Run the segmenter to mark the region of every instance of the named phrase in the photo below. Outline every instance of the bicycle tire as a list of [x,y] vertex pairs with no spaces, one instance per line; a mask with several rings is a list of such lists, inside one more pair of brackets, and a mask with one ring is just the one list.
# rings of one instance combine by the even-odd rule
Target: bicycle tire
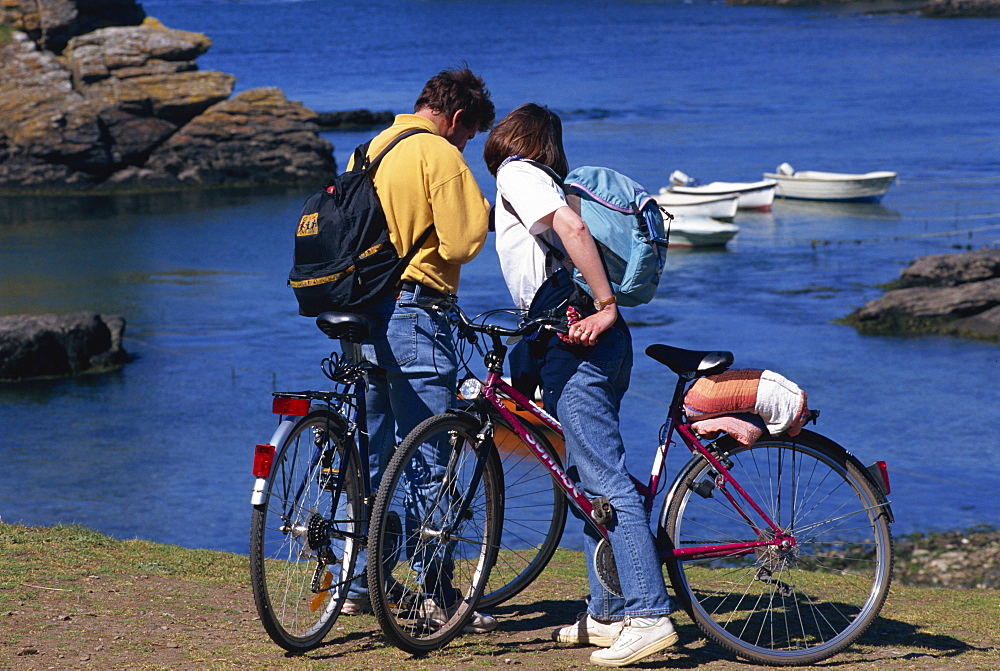
[[[291,652],[303,652],[317,647],[330,630],[341,610],[352,578],[362,536],[364,503],[356,448],[345,440],[345,423],[340,415],[324,409],[312,412],[298,420],[277,447],[263,503],[253,507],[250,544],[250,570],[252,587],[258,614],[266,632],[277,645]],[[321,567],[320,556],[326,560]]]
[[[369,534],[368,583],[373,611],[386,638],[396,647],[415,655],[441,648],[460,633],[474,613],[495,560],[501,531],[503,504],[503,480],[500,462],[491,440],[477,440],[482,424],[476,417],[447,413],[429,418],[417,426],[398,447],[383,476],[373,510]],[[432,450],[432,459],[426,457],[428,449]]]
[[[553,479],[547,467],[531,453],[529,449],[499,413],[493,412],[491,416],[494,423],[494,442],[502,463],[504,482],[503,532],[497,558],[478,606],[485,610],[503,603],[520,593],[538,577],[548,564],[559,545],[565,526],[567,511],[567,501],[563,490]],[[559,454],[540,431],[525,422],[524,426],[533,440],[544,447],[553,461],[561,467],[562,463]]]
[[[666,560],[667,572],[679,600],[707,637],[734,654],[757,663],[777,666],[810,664],[829,657],[844,649],[868,628],[884,604],[891,580],[893,551],[887,503],[881,491],[875,489],[860,466],[843,448],[816,433],[804,430],[796,437],[768,437],[749,447],[736,446],[717,452],[734,465],[729,469],[738,482],[782,530],[795,535],[796,545],[785,552],[771,547],[746,554],[699,560]],[[745,542],[767,537],[755,534],[713,483],[715,474],[710,462],[698,455],[683,468],[664,503],[657,540],[662,548]]]

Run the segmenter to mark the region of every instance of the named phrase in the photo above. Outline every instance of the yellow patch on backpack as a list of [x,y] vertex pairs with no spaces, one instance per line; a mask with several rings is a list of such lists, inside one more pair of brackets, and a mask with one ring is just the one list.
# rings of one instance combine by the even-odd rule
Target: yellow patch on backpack
[[296,235],[297,237],[315,235],[318,233],[318,213],[312,213],[301,216]]

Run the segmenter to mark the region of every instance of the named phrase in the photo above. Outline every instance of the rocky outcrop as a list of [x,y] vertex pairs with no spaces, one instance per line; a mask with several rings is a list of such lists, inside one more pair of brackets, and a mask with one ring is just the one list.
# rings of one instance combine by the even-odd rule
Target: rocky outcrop
[[121,344],[125,323],[123,318],[116,316],[102,316],[95,313],[77,313],[66,315],[21,315],[0,317],[0,381],[17,381],[35,378],[61,377],[119,369],[126,361],[126,353]]
[[1000,249],[985,248],[970,252],[929,256],[918,259],[902,271],[900,279],[892,285],[883,297],[870,302],[841,321],[856,327],[863,334],[933,333],[975,338],[1000,342]]
[[390,125],[393,121],[395,116],[392,111],[374,112],[364,109],[335,112],[318,112],[318,124],[323,129],[355,129]]
[[921,15],[930,18],[981,18],[1000,17],[1000,0],[931,0],[920,6],[919,11]]
[[[0,66],[0,189],[45,191],[71,188],[132,187],[316,181],[326,178],[336,170],[330,143],[318,135],[317,114],[273,89],[249,90],[230,100],[236,79],[227,73],[198,70],[196,59],[208,50],[212,42],[202,34],[168,28],[148,17],[139,25],[101,27],[76,36],[65,32],[93,22],[60,21],[59,34],[67,39],[60,55],[46,49],[48,30],[37,29],[37,43],[30,32],[0,32]],[[12,13],[9,0],[0,3],[8,8],[1,17],[22,28],[38,22],[29,15]],[[67,4],[100,4],[54,0],[40,2],[46,18]]]
[[[1000,0],[901,0],[875,10],[869,9],[871,3],[865,2],[865,11],[869,13],[916,13],[929,18],[954,18],[965,17],[969,18],[1000,17]],[[832,4],[861,4],[865,0],[725,0],[725,4],[737,6],[742,5],[769,6],[808,6]]]
[[61,52],[71,38],[109,25],[128,26],[142,23],[146,15],[140,4],[134,0],[0,0],[0,25],[6,25],[23,32],[49,52]]
[[187,184],[210,185],[227,183],[304,181],[315,177],[318,170],[333,172],[327,159],[330,149],[325,143],[316,143],[313,112],[299,105],[290,104],[279,89],[254,89],[212,106],[174,134],[152,153],[144,166],[116,174],[111,181],[122,184]]

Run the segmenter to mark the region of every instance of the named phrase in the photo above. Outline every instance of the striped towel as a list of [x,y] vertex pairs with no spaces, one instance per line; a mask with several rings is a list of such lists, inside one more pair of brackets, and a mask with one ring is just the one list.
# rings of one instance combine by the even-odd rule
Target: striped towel
[[[729,433],[743,445],[750,445],[759,438],[765,429],[774,436],[787,431],[791,435],[797,435],[808,418],[807,395],[794,383],[773,371],[745,369],[728,371],[696,380],[685,395],[684,410],[694,429],[700,435],[713,438],[721,432]],[[752,414],[751,418],[734,416]]]

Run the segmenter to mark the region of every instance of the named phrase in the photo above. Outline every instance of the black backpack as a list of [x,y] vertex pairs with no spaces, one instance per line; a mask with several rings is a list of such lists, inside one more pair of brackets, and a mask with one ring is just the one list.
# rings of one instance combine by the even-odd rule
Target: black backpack
[[424,231],[404,257],[399,257],[389,237],[387,222],[373,185],[372,172],[384,156],[400,141],[414,134],[430,131],[417,129],[402,134],[391,142],[379,155],[369,162],[366,156],[370,142],[358,147],[354,152],[353,169],[336,177],[323,189],[309,197],[304,205],[296,233],[293,263],[288,282],[295,294],[301,315],[314,317],[325,311],[364,312],[395,289],[403,272],[417,250],[430,235],[433,225]]

